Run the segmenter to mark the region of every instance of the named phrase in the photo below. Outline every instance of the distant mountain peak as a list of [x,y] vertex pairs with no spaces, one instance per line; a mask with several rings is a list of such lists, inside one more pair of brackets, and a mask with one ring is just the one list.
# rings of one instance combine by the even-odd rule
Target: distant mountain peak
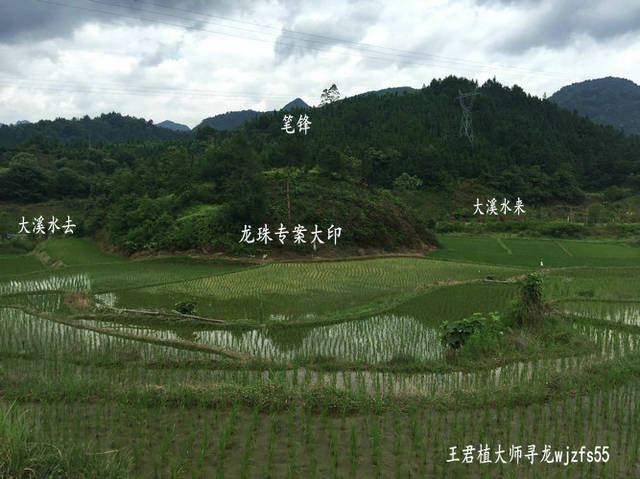
[[302,109],[310,108],[310,106],[300,98],[298,97],[292,101],[286,104],[281,110],[287,111],[292,109],[299,108],[304,108]]
[[[202,127],[208,125],[218,130],[232,130],[240,127],[246,122],[265,114],[266,112],[249,109],[248,110],[232,111],[206,118],[198,125],[194,129],[194,130]],[[310,106],[300,98],[295,98],[294,100],[288,103],[281,109],[286,111],[296,108],[310,108]]]
[[174,122],[169,120],[166,120],[159,123],[156,126],[169,129],[175,131],[190,131],[190,128],[186,125]]
[[261,112],[249,109],[250,110],[232,111],[206,118],[198,125],[194,129],[198,129],[206,125],[208,125],[218,130],[231,130],[240,127],[247,121],[264,114],[264,112]]

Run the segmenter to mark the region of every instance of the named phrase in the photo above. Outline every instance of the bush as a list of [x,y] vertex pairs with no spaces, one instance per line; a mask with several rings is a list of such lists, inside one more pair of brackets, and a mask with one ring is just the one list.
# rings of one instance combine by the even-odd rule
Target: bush
[[175,310],[180,313],[183,314],[187,314],[191,315],[195,314],[196,310],[196,306],[195,303],[188,302],[184,301],[182,301],[175,304]]
[[541,234],[548,236],[555,237],[569,238],[578,237],[584,234],[585,228],[582,224],[576,223],[571,223],[563,221],[551,221],[541,226],[540,230]]
[[0,254],[21,254],[26,253],[33,250],[36,244],[35,240],[30,239],[14,238],[15,239],[0,240]]
[[606,221],[606,216],[607,212],[603,205],[599,203],[594,203],[587,208],[587,223],[591,225],[597,224]]
[[483,339],[494,339],[498,336],[502,335],[503,326],[501,322],[500,317],[497,313],[489,313],[488,317],[483,316],[482,313],[475,312],[471,317],[452,322],[445,321],[441,324],[440,328],[442,332],[441,341],[443,345],[451,349],[456,350],[465,345],[474,336],[473,343],[482,343]]
[[542,277],[536,273],[532,273],[527,275],[521,285],[521,297],[515,302],[514,319],[519,326],[532,325],[539,325],[543,320],[546,307],[542,297]]
[[404,172],[394,180],[393,184],[395,188],[407,190],[417,190],[422,186],[423,182],[419,178],[410,175]]

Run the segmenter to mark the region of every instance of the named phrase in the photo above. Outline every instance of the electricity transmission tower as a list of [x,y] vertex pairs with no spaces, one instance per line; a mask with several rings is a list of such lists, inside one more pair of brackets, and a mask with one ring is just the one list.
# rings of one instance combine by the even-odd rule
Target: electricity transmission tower
[[459,102],[462,109],[462,116],[459,133],[461,136],[465,135],[473,146],[473,132],[471,111],[475,98],[479,93],[476,88],[475,90],[464,94],[459,90],[459,94],[456,98]]

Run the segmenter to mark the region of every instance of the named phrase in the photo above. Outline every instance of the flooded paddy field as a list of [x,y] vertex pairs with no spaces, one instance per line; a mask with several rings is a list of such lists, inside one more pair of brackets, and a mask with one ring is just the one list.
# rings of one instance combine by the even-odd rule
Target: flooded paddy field
[[[563,447],[609,445],[610,462],[572,465],[493,464],[490,477],[629,477],[639,472],[637,427],[640,420],[637,404],[640,369],[640,287],[631,280],[640,274],[638,267],[602,267],[550,269],[543,272],[544,294],[550,300],[549,315],[564,328],[554,332],[553,348],[545,349],[533,331],[522,334],[507,331],[509,356],[474,361],[448,349],[441,339],[440,323],[468,318],[474,313],[508,316],[519,296],[519,279],[532,268],[412,258],[398,258],[318,263],[253,264],[182,258],[123,261],[87,247],[85,260],[68,258],[57,246],[47,251],[67,258],[63,266],[38,266],[25,256],[25,270],[18,272],[16,256],[4,261],[0,279],[0,402],[5,426],[19,423],[34,441],[54,444],[65,453],[107,455],[104,477],[321,477],[483,477],[480,465],[447,464],[452,446],[486,443]],[[179,300],[196,303],[193,319],[172,311]]]

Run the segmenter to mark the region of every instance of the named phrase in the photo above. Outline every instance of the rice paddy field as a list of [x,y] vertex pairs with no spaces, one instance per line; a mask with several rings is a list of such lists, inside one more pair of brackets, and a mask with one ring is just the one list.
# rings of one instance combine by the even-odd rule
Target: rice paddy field
[[[640,478],[640,250],[617,242],[450,236],[441,238],[445,247],[424,258],[410,257],[279,263],[185,257],[124,258],[107,253],[83,239],[47,240],[27,255],[0,255],[0,477],[296,478],[300,477],[567,478]],[[580,342],[555,337],[558,347],[542,349],[518,335],[511,357],[457,361],[440,341],[440,322],[464,319],[476,312],[507,315],[519,293],[519,279],[536,270],[543,276],[543,294],[557,318]],[[179,301],[195,303],[196,311],[190,316],[173,311]]]

